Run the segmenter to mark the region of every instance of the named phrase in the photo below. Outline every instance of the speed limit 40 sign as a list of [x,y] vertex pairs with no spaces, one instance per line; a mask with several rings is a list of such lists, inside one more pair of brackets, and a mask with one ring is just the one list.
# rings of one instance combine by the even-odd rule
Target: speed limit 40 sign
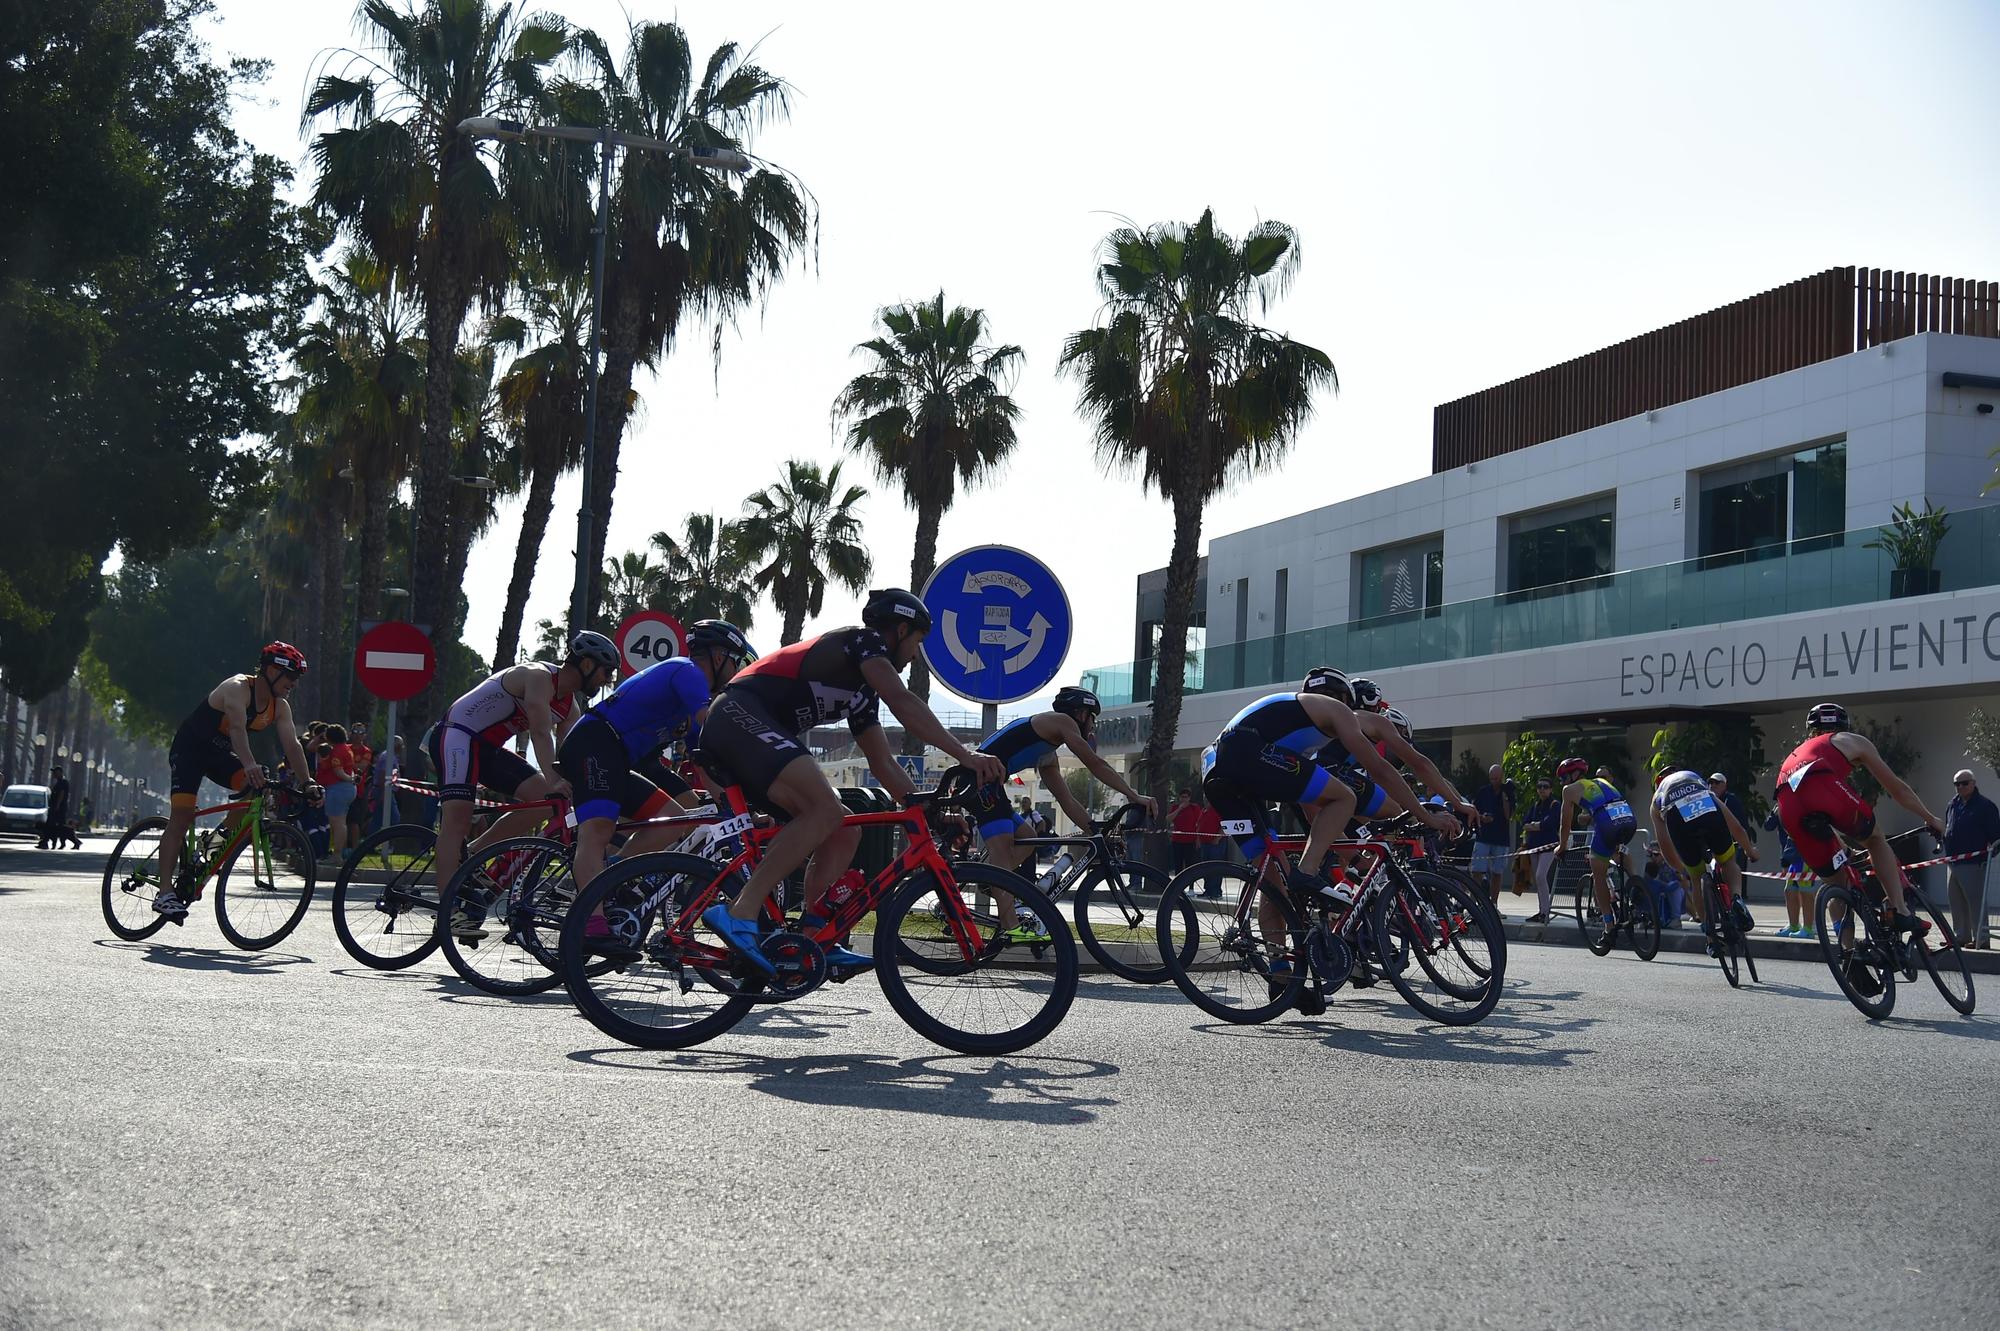
[[629,676],[659,661],[682,655],[685,641],[682,625],[673,617],[663,612],[652,610],[639,610],[625,617],[616,628],[615,640],[621,654],[625,674]]

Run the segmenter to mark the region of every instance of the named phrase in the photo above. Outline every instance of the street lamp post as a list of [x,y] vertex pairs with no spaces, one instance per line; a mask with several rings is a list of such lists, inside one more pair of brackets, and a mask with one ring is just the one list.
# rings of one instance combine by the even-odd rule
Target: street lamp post
[[575,575],[570,614],[572,633],[585,628],[590,586],[595,573],[593,472],[599,388],[603,286],[609,219],[609,196],[613,147],[677,156],[709,169],[744,174],[754,165],[748,155],[729,149],[695,147],[610,129],[559,125],[540,126],[494,117],[473,117],[460,122],[458,131],[472,138],[511,141],[535,138],[594,144],[599,154],[599,198],[594,238],[590,348]]

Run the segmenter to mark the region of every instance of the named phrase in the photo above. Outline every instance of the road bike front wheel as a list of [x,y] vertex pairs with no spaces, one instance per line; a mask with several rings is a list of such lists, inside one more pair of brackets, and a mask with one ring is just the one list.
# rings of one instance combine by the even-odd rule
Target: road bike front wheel
[[426,959],[438,946],[434,882],[436,832],[419,824],[397,824],[377,832],[365,839],[344,864],[333,888],[331,911],[335,933],[350,956],[367,967],[383,970],[405,969]]
[[1896,965],[1878,920],[1878,907],[1849,886],[1823,885],[1815,897],[1815,925],[1822,956],[1841,990],[1862,1014],[1876,1020],[1888,1016],[1895,1004]]
[[470,985],[503,996],[520,996],[547,991],[561,983],[561,976],[543,959],[547,949],[535,946],[536,930],[559,931],[570,900],[571,869],[568,850],[561,842],[541,837],[519,837],[493,843],[467,859],[454,876],[439,903],[438,935],[443,953],[455,972]]
[[[1226,861],[1207,861],[1190,866],[1171,880],[1161,902],[1155,927],[1161,958],[1175,984],[1192,1003],[1214,1018],[1235,1024],[1260,1024],[1294,1007],[1308,978],[1302,947],[1306,927],[1303,915],[1286,893],[1259,879],[1251,867]],[[1282,918],[1283,937],[1268,938],[1264,915],[1273,910]]]
[[238,948],[254,951],[270,948],[285,939],[304,918],[316,886],[316,860],[310,840],[303,831],[291,823],[266,823],[261,829],[261,849],[258,829],[249,829],[221,864],[215,885],[215,908],[219,927],[226,938]]
[[1974,985],[1962,941],[1956,938],[1941,915],[1913,888],[1906,888],[1905,895],[1920,919],[1931,924],[1929,937],[1938,940],[1939,946],[1932,947],[1928,939],[1913,939],[1906,945],[1921,952],[1922,962],[1944,1000],[1961,1015],[1971,1015],[1975,1007]]
[[[966,862],[949,870],[955,882],[945,883],[928,871],[913,873],[897,886],[879,909],[875,941],[876,973],[885,997],[917,1034],[961,1053],[987,1055],[1012,1053],[1038,1042],[1058,1026],[1075,998],[1079,969],[1075,939],[1052,901],[1033,883],[993,866]],[[1048,937],[1044,943],[990,946],[991,930],[972,921],[964,899],[967,888],[1011,893],[1020,909],[1033,912]],[[943,970],[912,964],[919,947],[931,959],[947,945],[956,948],[956,966]]]
[[1157,913],[1170,880],[1166,872],[1137,861],[1123,861],[1092,868],[1077,887],[1073,913],[1078,936],[1097,963],[1122,978],[1144,984],[1163,983],[1170,979],[1166,965],[1160,960],[1157,941]]
[[160,930],[168,919],[151,908],[163,885],[160,873],[161,837],[169,822],[165,817],[150,817],[135,824],[119,841],[107,863],[102,880],[101,903],[105,922],[116,936],[127,941],[142,941]]
[[[1379,964],[1400,995],[1418,1012],[1444,1024],[1469,1026],[1492,1012],[1504,984],[1504,953],[1496,952],[1490,932],[1499,932],[1460,889],[1440,882],[1423,891],[1394,882],[1377,894],[1371,906],[1369,925]],[[1460,960],[1466,952],[1502,960],[1488,964],[1484,974]],[[1455,946],[1450,934],[1461,930],[1466,936]]]

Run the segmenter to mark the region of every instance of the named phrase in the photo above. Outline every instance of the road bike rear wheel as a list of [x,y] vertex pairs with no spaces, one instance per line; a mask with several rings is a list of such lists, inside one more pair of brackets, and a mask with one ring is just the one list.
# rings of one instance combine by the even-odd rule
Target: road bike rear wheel
[[[1815,897],[1815,925],[1822,956],[1844,995],[1866,1016],[1876,1019],[1884,1018],[1894,1009],[1896,969],[1891,950],[1882,935],[1877,906],[1854,889],[1844,886],[1823,885]],[[1845,916],[1838,920],[1834,918],[1836,907],[1845,907]],[[1863,991],[1872,988],[1873,995]]]
[[[1475,909],[1475,899],[1453,885],[1438,883],[1426,890],[1393,882],[1377,894],[1370,908],[1369,926],[1380,966],[1404,1000],[1420,1013],[1448,1025],[1470,1025],[1492,1012],[1504,984],[1504,953],[1496,952],[1492,937],[1498,932],[1487,915]],[[1461,960],[1468,953],[1492,958],[1482,973]],[[1466,935],[1455,945],[1451,936],[1456,930]]]
[[1124,861],[1093,868],[1077,886],[1073,912],[1078,937],[1095,960],[1112,973],[1139,984],[1165,983],[1170,976],[1158,953],[1157,912],[1171,878],[1163,871],[1138,861]]
[[[1075,998],[1079,970],[1075,939],[1052,901],[1033,883],[993,866],[966,862],[953,867],[949,885],[927,871],[909,875],[878,908],[875,948],[877,978],[891,1006],[920,1035],[957,1052],[986,1055],[1012,1053],[1040,1041],[1060,1023]],[[1046,943],[990,945],[993,930],[971,922],[966,889],[1013,894],[1018,908],[1033,912],[1048,936]],[[940,967],[934,962],[955,948],[956,966]],[[918,953],[934,964],[914,964]]]
[[[547,948],[536,945],[536,931],[558,932],[571,900],[571,866],[567,846],[543,836],[501,840],[468,857],[447,887],[439,905],[438,935],[442,950],[453,970],[470,985],[502,996],[520,996],[543,992],[561,983],[561,977],[545,959]],[[452,922],[462,907],[472,908],[474,887],[484,895],[497,893],[484,908],[484,923],[454,929]]]
[[1719,920],[1708,936],[1716,949],[1717,959],[1726,980],[1733,989],[1741,985],[1739,950],[1741,946],[1739,933],[1729,911],[1718,909],[1719,896],[1711,896],[1711,911]]
[[[1171,978],[1187,998],[1211,1017],[1235,1024],[1259,1024],[1273,1019],[1294,1006],[1309,975],[1302,947],[1306,927],[1303,914],[1284,892],[1256,879],[1252,867],[1224,861],[1207,861],[1188,867],[1170,881],[1159,910],[1156,927],[1159,952]],[[1282,912],[1286,937],[1275,941],[1266,938],[1260,910],[1268,901]]]
[[1932,947],[1928,940],[1912,940],[1906,945],[1921,952],[1922,960],[1940,994],[1951,1007],[1962,1015],[1971,1015],[1975,1007],[1974,985],[1962,942],[1954,936],[1942,916],[1913,888],[1906,888],[1905,894],[1921,920],[1927,920],[1931,925],[1930,938],[1938,939],[1940,946]]
[[[750,995],[763,988],[761,981],[726,980],[730,989],[715,987],[736,965],[720,938],[695,921],[689,906],[712,904],[721,897],[710,890],[723,875],[722,867],[700,856],[663,851],[622,859],[599,874],[570,907],[561,927],[559,957],[562,983],[580,1013],[604,1034],[624,1044],[647,1049],[678,1049],[701,1043],[729,1030],[757,1005]],[[592,917],[606,920],[606,936],[594,939],[588,935]]]
[[1627,876],[1626,889],[1629,894],[1624,903],[1628,911],[1626,926],[1634,953],[1640,960],[1651,961],[1657,956],[1660,938],[1660,924],[1657,900],[1644,881],[1634,876]]
[[[1587,866],[1578,880],[1576,892],[1577,916],[1587,946],[1594,955],[1605,956],[1613,949],[1619,934],[1624,927],[1623,922],[1609,929],[1604,928],[1602,914],[1596,902],[1593,872]],[[1615,908],[1620,892],[1620,882],[1616,868],[1607,870],[1607,883]]]
[[127,941],[142,941],[166,925],[168,918],[153,911],[152,904],[163,888],[160,872],[160,839],[169,822],[165,817],[151,817],[134,824],[118,842],[103,872],[101,903],[105,922],[116,936]]
[[432,829],[418,824],[396,824],[368,836],[344,864],[334,886],[331,907],[334,931],[351,958],[372,969],[397,970],[413,966],[432,954],[438,946],[434,867],[436,835]]
[[316,884],[316,861],[311,842],[303,831],[290,823],[266,823],[262,829],[263,850],[258,849],[256,832],[242,836],[220,867],[214,889],[217,920],[222,933],[237,948],[254,951],[276,946],[298,926],[308,909]]

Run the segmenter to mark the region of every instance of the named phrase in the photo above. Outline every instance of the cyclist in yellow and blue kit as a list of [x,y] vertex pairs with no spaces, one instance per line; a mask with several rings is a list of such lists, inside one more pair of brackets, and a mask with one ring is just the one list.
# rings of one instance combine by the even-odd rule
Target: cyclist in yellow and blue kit
[[1557,780],[1562,783],[1562,808],[1557,857],[1559,861],[1567,855],[1572,824],[1579,809],[1589,818],[1592,831],[1589,853],[1594,894],[1604,930],[1608,934],[1617,928],[1615,905],[1607,880],[1610,861],[1619,856],[1636,831],[1636,818],[1628,801],[1607,779],[1587,775],[1590,766],[1584,758],[1572,756],[1557,766]]

